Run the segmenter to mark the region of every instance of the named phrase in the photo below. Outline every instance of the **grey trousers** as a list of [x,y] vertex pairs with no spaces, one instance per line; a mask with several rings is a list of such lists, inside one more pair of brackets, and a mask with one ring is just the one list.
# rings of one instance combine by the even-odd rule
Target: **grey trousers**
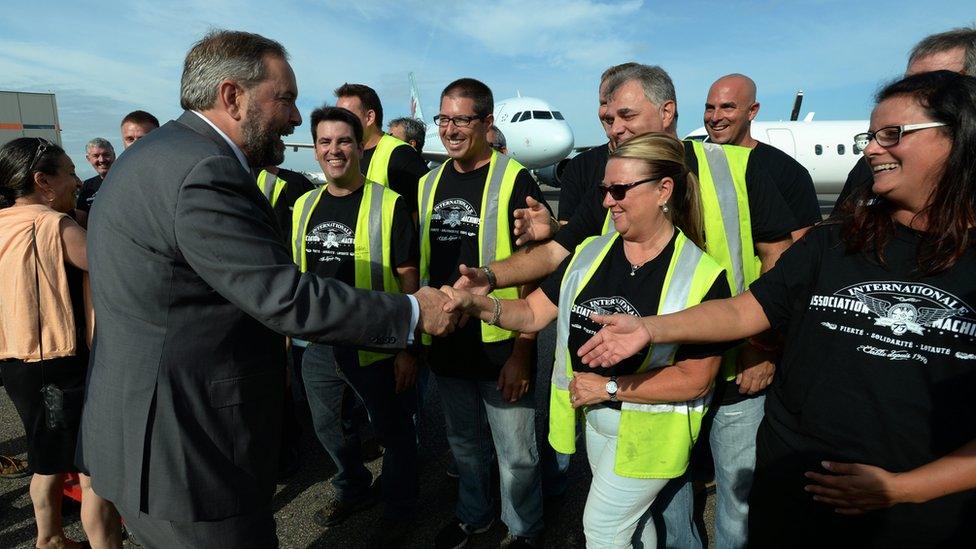
[[270,508],[249,514],[230,517],[221,520],[194,522],[168,521],[151,517],[141,512],[134,513],[119,509],[127,528],[141,546],[147,549],[189,549],[227,547],[238,549],[274,549],[279,547],[273,515]]

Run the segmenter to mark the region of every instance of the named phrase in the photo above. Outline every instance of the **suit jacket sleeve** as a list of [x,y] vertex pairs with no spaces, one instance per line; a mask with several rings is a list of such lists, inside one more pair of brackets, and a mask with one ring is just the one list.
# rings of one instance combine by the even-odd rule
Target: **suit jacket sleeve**
[[180,189],[175,215],[175,237],[180,253],[201,278],[225,298],[243,311],[276,332],[322,343],[356,345],[380,349],[400,349],[405,347],[411,319],[411,306],[407,296],[355,289],[336,280],[300,272],[280,239],[270,206],[234,159],[224,156],[213,156],[203,160],[190,171]]

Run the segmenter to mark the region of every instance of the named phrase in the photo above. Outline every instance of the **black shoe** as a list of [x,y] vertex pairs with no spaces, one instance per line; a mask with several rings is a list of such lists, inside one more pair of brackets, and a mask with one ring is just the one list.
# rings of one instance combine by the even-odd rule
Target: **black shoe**
[[476,527],[463,523],[460,519],[454,518],[452,521],[440,530],[435,539],[435,549],[457,549],[464,546],[472,535],[480,534],[488,531],[491,527],[494,521],[493,520],[483,527]]
[[377,500],[376,494],[371,491],[368,495],[360,499],[348,501],[332,500],[324,507],[315,512],[313,516],[314,522],[320,526],[327,528],[340,523],[354,514],[369,508],[376,504]]
[[362,458],[364,463],[368,463],[378,459],[384,455],[384,449],[380,443],[376,438],[370,438],[362,441],[360,448]]
[[417,524],[413,519],[402,519],[383,517],[374,528],[369,538],[367,546],[372,549],[381,549],[400,547]]
[[523,536],[515,536],[509,535],[500,545],[501,548],[510,549],[534,549],[538,547],[535,541],[531,538]]

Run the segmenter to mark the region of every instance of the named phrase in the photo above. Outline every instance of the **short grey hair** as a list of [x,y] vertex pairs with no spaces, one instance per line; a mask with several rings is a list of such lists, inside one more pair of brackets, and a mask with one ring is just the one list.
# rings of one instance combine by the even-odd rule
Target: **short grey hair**
[[398,126],[402,126],[407,140],[412,140],[416,142],[416,148],[421,151],[425,143],[426,129],[426,124],[422,121],[418,119],[410,117],[400,117],[389,122],[389,127]]
[[501,130],[497,126],[493,124],[490,129],[491,132],[493,132],[494,138],[489,144],[493,149],[500,151],[506,148],[507,142],[505,136]]
[[976,76],[976,25],[961,27],[944,32],[928,36],[915,45],[909,56],[909,65],[913,64],[917,59],[959,48],[964,51],[963,68],[964,75]]
[[271,55],[287,60],[287,52],[280,43],[256,34],[238,31],[212,30],[199,41],[195,43],[186,56],[180,84],[180,100],[182,108],[189,110],[205,110],[214,106],[217,99],[218,85],[225,80],[233,80],[248,90],[267,78],[265,57]]
[[[612,97],[619,88],[629,81],[636,80],[640,83],[646,97],[653,105],[660,106],[669,101],[677,103],[675,89],[672,79],[664,69],[656,65],[647,65],[635,63],[627,63],[617,71],[613,66],[605,72],[613,72],[607,81],[606,90],[607,99]],[[673,125],[676,125],[678,116],[676,108]]]
[[90,149],[98,148],[110,150],[114,153],[114,148],[112,144],[107,140],[101,137],[97,137],[90,140],[86,145],[86,154],[92,150]]

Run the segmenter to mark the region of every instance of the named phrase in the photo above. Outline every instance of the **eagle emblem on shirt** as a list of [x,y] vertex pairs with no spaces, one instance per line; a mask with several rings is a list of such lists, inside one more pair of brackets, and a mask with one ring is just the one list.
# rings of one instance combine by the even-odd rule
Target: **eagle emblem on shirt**
[[910,303],[902,301],[896,303],[868,295],[858,290],[853,290],[854,296],[870,310],[876,316],[875,325],[889,327],[895,335],[899,336],[909,332],[924,336],[924,326],[941,320],[965,313],[966,309],[962,308],[948,309],[950,308],[917,307]]

